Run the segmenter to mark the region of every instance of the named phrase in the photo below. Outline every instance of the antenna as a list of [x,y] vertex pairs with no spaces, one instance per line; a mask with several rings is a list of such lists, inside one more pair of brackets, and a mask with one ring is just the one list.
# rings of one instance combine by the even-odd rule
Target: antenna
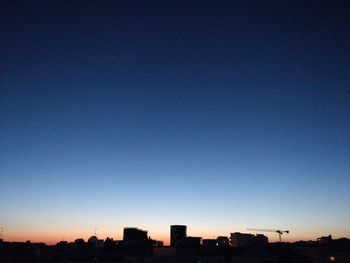
[[98,228],[95,228],[94,232],[94,236],[98,237],[97,236],[97,232]]
[[2,237],[2,235],[4,231],[4,227],[0,227],[0,240]]

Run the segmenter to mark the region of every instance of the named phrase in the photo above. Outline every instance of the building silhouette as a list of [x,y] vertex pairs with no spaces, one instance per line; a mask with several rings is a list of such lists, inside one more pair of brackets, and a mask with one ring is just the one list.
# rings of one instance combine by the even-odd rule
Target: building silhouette
[[230,242],[232,247],[236,247],[249,246],[256,245],[258,244],[263,245],[268,243],[268,238],[264,235],[260,234],[256,235],[244,233],[234,232],[236,233],[231,233],[230,238]]
[[128,242],[143,241],[148,240],[147,232],[148,234],[148,232],[141,229],[136,228],[126,227],[123,232],[123,240],[124,242]]
[[201,237],[193,237],[187,236],[189,237],[182,238],[176,241],[176,242],[175,246],[178,247],[197,248],[199,248],[201,244]]
[[218,246],[218,244],[217,239],[204,239],[203,238],[202,243],[203,248],[210,249],[217,248]]
[[225,236],[219,236],[215,239],[203,239],[202,242],[202,246],[205,248],[211,249],[215,249],[225,247],[229,247],[230,245],[229,238]]
[[268,243],[269,241],[268,242],[268,237],[262,234],[257,234],[255,237],[256,243],[260,245],[263,245]]
[[88,240],[88,243],[93,244],[94,247],[103,247],[104,245],[104,241],[103,239],[99,239],[95,236],[91,236]]
[[226,236],[218,236],[217,238],[217,242],[219,247],[228,247],[230,243],[229,240],[230,239]]
[[180,243],[184,241],[182,240],[185,240],[187,236],[187,226],[185,225],[171,225],[170,232],[170,245],[173,246],[178,246],[179,244]]
[[332,241],[332,236],[330,235],[328,236],[323,236],[319,238],[317,238],[318,243],[323,244],[330,244]]

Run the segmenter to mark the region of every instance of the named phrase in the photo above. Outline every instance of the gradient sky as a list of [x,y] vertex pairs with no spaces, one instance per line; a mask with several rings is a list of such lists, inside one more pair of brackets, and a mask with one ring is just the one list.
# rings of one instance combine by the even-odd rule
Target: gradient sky
[[[2,1],[1,41],[0,154],[0,226],[4,227],[4,239],[41,241],[53,243],[63,239],[71,241],[79,237],[87,238],[98,228],[97,235],[102,238],[110,236],[121,240],[123,226],[135,226],[148,230],[151,237],[168,242],[170,224],[187,224],[189,235],[210,238],[252,228],[289,229],[291,233],[284,240],[315,239],[320,236],[331,234],[335,237],[350,237],[350,36],[349,1],[200,1],[192,3],[188,1],[55,1]],[[278,235],[272,234],[270,240],[276,240]]]

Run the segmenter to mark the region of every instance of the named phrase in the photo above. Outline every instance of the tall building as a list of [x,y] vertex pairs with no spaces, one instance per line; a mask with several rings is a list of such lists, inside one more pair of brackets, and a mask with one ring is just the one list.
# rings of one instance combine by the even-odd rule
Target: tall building
[[170,245],[173,246],[177,246],[178,243],[182,240],[186,239],[187,235],[187,226],[185,225],[171,225],[170,234]]
[[127,242],[134,241],[141,241],[148,240],[147,231],[142,230],[137,228],[133,228],[127,227],[128,228],[124,228],[123,239],[123,241]]

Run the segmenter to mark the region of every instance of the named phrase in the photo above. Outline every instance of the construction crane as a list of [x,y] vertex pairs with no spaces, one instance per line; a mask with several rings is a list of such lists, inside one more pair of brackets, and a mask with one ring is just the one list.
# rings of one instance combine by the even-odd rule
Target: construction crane
[[290,231],[288,230],[280,230],[264,229],[254,229],[248,228],[247,230],[251,231],[262,232],[273,232],[278,233],[279,237],[279,242],[282,242],[282,237],[281,237],[283,233],[289,234]]

